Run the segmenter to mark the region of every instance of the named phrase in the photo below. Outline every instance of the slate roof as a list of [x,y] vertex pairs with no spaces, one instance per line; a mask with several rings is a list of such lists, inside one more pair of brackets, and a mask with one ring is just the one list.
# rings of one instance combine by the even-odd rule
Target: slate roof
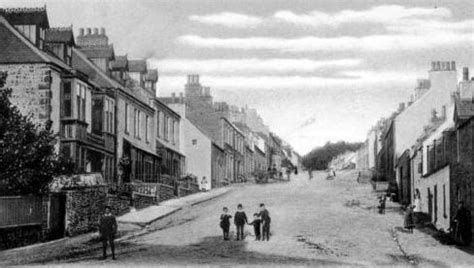
[[0,15],[0,63],[51,63],[70,71],[71,68],[63,62],[46,52],[41,50],[32,43],[12,26],[4,17]]
[[80,48],[81,52],[85,54],[89,58],[107,58],[111,59],[115,58],[114,50],[113,45],[109,45],[107,46],[102,46],[86,47],[82,47]]
[[145,81],[151,81],[155,82],[158,81],[158,71],[155,69],[151,69],[153,70],[148,70],[148,71],[145,76]]
[[73,32],[72,27],[61,27],[57,28],[50,28],[46,30],[45,36],[45,40],[46,42],[55,43],[68,43],[73,45],[75,44]]
[[129,72],[138,72],[142,73],[147,72],[146,61],[144,60],[129,60],[128,62]]
[[111,62],[111,66],[112,70],[128,70],[128,62],[127,55],[123,55],[125,56],[116,56],[114,61]]
[[49,27],[49,23],[46,8],[45,6],[38,8],[0,8],[0,15],[4,16],[12,25],[17,25],[38,24],[43,27],[47,28]]

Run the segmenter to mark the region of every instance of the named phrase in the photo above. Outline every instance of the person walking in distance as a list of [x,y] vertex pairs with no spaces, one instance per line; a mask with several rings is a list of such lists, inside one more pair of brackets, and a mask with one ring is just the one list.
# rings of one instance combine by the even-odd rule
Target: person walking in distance
[[236,240],[244,240],[244,225],[249,223],[246,215],[244,211],[243,212],[243,208],[242,204],[238,204],[237,209],[238,211],[235,213],[234,218],[234,223],[236,226],[237,235]]
[[223,212],[220,217],[220,227],[222,228],[223,232],[223,240],[229,240],[230,219],[231,218],[233,217],[228,213],[228,209],[229,208],[225,207],[223,208]]
[[112,255],[112,259],[115,260],[115,252],[114,239],[117,232],[117,224],[116,220],[111,211],[111,207],[107,206],[105,208],[105,214],[100,218],[99,225],[99,229],[100,237],[102,241],[103,249],[103,255],[102,260],[107,258],[106,248],[107,250],[107,242],[111,249]]
[[262,202],[260,205],[260,211],[259,215],[261,219],[262,223],[262,241],[266,240],[269,241],[270,227],[271,217],[270,219],[269,211],[266,209],[264,204]]

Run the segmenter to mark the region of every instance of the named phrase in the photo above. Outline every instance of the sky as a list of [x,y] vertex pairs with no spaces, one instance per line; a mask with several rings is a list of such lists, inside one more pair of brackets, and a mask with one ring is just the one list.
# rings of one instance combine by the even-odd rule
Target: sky
[[0,7],[29,7],[47,5],[51,27],[72,25],[76,34],[81,27],[105,27],[110,41],[114,44],[117,55],[127,54],[129,59],[142,58],[149,60],[151,67],[159,69],[158,96],[168,96],[173,92],[183,92],[187,74],[200,74],[200,83],[210,87],[215,100],[256,108],[271,130],[290,143],[298,153],[304,154],[328,141],[364,141],[368,130],[379,118],[388,116],[397,108],[399,103],[408,101],[418,78],[427,78],[431,61],[456,61],[459,77],[462,67],[474,67],[473,43],[474,1],[437,1],[313,0],[258,0],[205,0],[133,1],[129,0],[45,1],[1,0]]

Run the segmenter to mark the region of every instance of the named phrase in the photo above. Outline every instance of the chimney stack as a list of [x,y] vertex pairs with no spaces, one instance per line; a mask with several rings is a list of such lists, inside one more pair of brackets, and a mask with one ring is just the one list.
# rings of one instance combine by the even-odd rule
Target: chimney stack
[[451,70],[454,71],[456,70],[456,65],[455,61],[451,61]]
[[98,35],[98,28],[94,28],[94,35]]
[[101,35],[105,35],[105,28],[101,27],[103,28],[100,28],[100,33]]
[[87,28],[86,30],[86,34],[89,35],[91,35],[91,28]]
[[171,95],[172,103],[176,103],[176,93],[173,92]]
[[82,36],[84,35],[84,28],[80,28],[79,31],[79,35]]
[[465,81],[468,81],[469,79],[469,69],[468,67],[464,67],[463,70],[463,79],[461,80]]
[[182,92],[180,92],[179,95],[179,100],[182,105],[184,102],[184,97]]

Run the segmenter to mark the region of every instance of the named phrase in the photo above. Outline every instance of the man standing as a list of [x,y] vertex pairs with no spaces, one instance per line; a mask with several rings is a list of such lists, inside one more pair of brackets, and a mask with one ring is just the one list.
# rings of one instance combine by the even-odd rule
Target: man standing
[[106,250],[107,248],[107,244],[108,242],[111,249],[112,255],[112,259],[115,260],[115,253],[114,240],[117,230],[117,223],[115,218],[112,214],[111,211],[111,207],[107,206],[105,208],[105,214],[100,218],[99,225],[99,231],[103,246],[103,259],[107,258]]
[[262,241],[266,240],[269,241],[270,225],[271,219],[269,215],[269,211],[267,210],[266,209],[264,204],[262,202],[260,205],[260,211],[259,215],[261,219],[262,223]]
[[464,202],[460,201],[462,202],[459,202],[459,206],[455,217],[454,220],[456,224],[455,237],[457,242],[462,245],[464,246],[468,246],[470,244],[472,235],[471,234],[471,216],[469,210],[464,206]]

